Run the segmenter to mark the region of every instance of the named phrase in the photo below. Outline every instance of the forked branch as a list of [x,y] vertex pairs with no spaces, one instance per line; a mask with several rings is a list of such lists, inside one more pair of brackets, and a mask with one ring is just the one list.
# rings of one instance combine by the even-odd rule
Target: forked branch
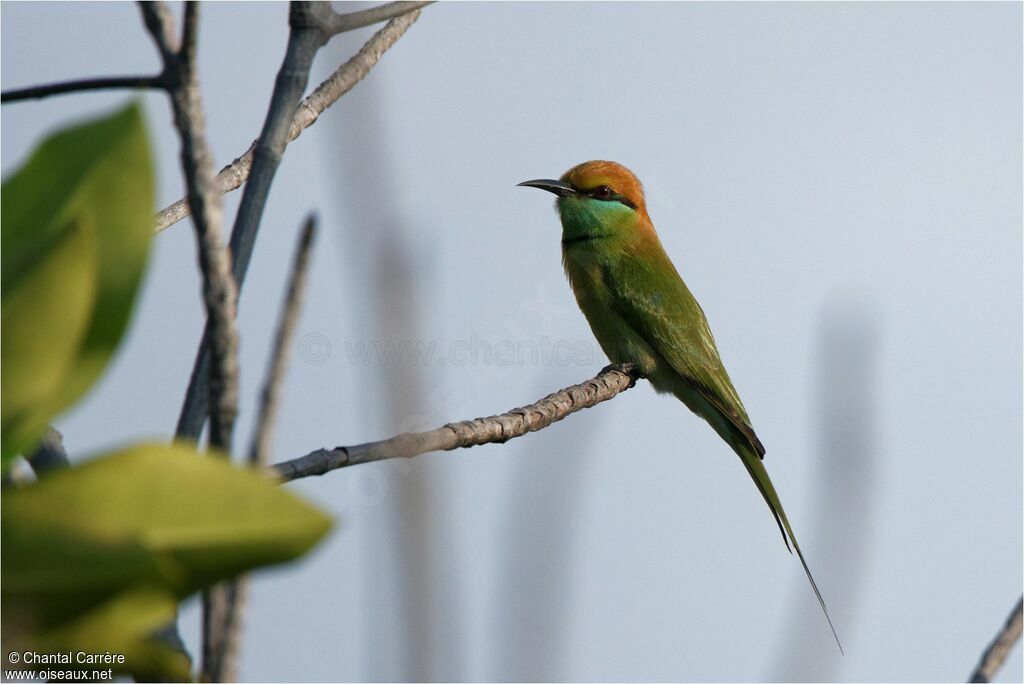
[[[402,12],[371,37],[356,54],[342,65],[325,80],[307,97],[300,102],[294,113],[287,136],[288,144],[298,138],[304,130],[316,122],[319,116],[365,77],[381,58],[419,17],[418,7],[428,3],[393,3],[414,6],[399,8]],[[247,150],[220,170],[214,181],[217,190],[221,195],[240,188],[249,178],[256,144],[255,140]],[[182,198],[163,209],[155,217],[154,232],[160,232],[189,215],[189,207],[186,199]],[[385,4],[381,9],[391,7]],[[338,15],[344,18],[351,15]]]

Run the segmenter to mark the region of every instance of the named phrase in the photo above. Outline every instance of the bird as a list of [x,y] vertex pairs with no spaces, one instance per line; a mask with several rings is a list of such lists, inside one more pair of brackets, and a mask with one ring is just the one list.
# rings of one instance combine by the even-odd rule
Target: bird
[[605,354],[613,364],[632,364],[659,394],[672,394],[696,415],[704,419],[739,457],[771,511],[788,550],[797,555],[839,648],[843,649],[822,597],[764,464],[765,449],[754,430],[746,410],[724,366],[705,315],[663,247],[647,210],[643,188],[635,173],[614,161],[594,160],[575,165],[558,179],[527,180],[517,185],[553,192],[562,227],[561,247],[563,267],[578,304]]

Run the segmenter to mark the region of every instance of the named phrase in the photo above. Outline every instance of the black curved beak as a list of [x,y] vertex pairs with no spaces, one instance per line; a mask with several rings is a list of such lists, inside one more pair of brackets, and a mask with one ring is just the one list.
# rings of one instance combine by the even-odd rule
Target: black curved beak
[[538,188],[553,193],[560,197],[569,197],[577,194],[577,192],[573,187],[566,183],[558,180],[544,179],[537,179],[535,180],[530,180],[519,183],[517,187],[521,186]]

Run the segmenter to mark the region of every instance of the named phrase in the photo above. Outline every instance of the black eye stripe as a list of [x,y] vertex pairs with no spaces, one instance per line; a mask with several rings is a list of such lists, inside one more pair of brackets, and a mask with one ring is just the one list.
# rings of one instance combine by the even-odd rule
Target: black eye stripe
[[636,205],[626,197],[621,195],[616,195],[609,199],[611,199],[619,202],[632,209],[636,210]]
[[598,187],[586,192],[587,196],[600,201],[616,201],[632,209],[636,210],[636,205],[624,195],[617,194],[613,194],[606,196],[599,196],[598,192],[600,189],[609,186],[598,186]]

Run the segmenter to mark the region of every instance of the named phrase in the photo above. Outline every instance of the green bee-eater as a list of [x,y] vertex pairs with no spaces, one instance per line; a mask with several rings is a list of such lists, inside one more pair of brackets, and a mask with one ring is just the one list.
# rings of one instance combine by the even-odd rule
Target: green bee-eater
[[671,393],[696,414],[706,420],[740,458],[773,513],[786,545],[795,549],[816,596],[835,635],[827,610],[762,460],[765,451],[722,362],[704,314],[664,250],[646,210],[642,185],[631,171],[612,161],[589,161],[572,168],[558,180],[540,179],[518,184],[554,192],[563,230],[561,242],[564,268],[577,301],[601,347],[613,363],[633,363],[660,393]]

